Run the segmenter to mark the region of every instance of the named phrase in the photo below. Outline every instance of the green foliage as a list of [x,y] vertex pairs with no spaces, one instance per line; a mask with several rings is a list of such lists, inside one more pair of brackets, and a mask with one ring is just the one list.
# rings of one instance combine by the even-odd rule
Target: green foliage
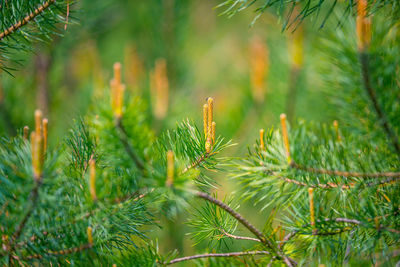
[[[294,266],[315,264],[346,265],[379,263],[394,265],[398,258],[400,219],[399,152],[396,146],[400,133],[398,113],[399,25],[396,19],[397,2],[375,1],[368,6],[373,13],[373,41],[367,51],[356,48],[354,23],[349,18],[338,15],[343,27],[328,27],[321,40],[324,54],[328,54],[328,60],[323,63],[322,73],[329,88],[326,92],[332,106],[337,109],[338,126],[302,121],[288,125],[289,148],[285,143],[286,131],[272,128],[249,149],[245,157],[222,157],[222,152],[234,144],[220,136],[216,137],[210,150],[206,150],[207,137],[188,118],[177,124],[175,129],[156,132],[145,100],[129,90],[125,91],[122,116],[116,116],[110,104],[111,95],[96,88],[88,113],[76,122],[62,142],[46,151],[42,177],[34,176],[31,144],[19,135],[12,138],[3,138],[0,143],[0,220],[1,242],[0,265],[83,265],[158,266],[193,260],[199,265],[222,266],[233,265],[264,266],[269,264]],[[280,15],[291,17],[296,2],[301,5],[298,17],[289,23],[301,22],[305,17],[324,13],[322,25],[333,11],[350,15],[355,2],[311,1],[266,1],[257,11],[259,15],[269,8],[275,8]],[[172,225],[185,215],[190,214],[185,222],[190,228],[196,251],[204,254],[179,258],[181,252],[166,244],[166,254],[152,238],[165,219]],[[51,23],[62,22],[60,15],[68,2],[58,1],[51,5],[61,13],[46,9],[28,29],[46,27]],[[219,200],[221,185],[215,179],[215,173],[231,175],[238,188],[237,192]],[[220,6],[229,6],[226,13],[231,15],[261,1],[226,1]],[[9,19],[17,11],[22,13],[35,9],[25,2],[19,8],[18,1],[0,9]],[[252,224],[256,217],[252,208],[260,212],[262,231]],[[15,38],[33,37],[20,28]],[[52,27],[37,34],[50,37]],[[167,153],[173,152],[173,162],[168,162]],[[371,96],[366,79],[376,94]],[[249,94],[243,101],[251,103]],[[168,11],[177,10],[173,5]]]
[[[32,50],[32,43],[38,41],[48,42],[56,36],[61,34],[61,31],[55,26],[59,24],[66,24],[67,14],[67,5],[73,6],[74,1],[59,1],[49,0],[44,2],[40,0],[22,0],[18,1],[2,1],[0,5],[0,49],[1,53],[0,58],[1,63],[0,67],[7,72],[11,68],[5,64],[9,61],[15,61],[15,52],[23,50],[28,51]],[[68,21],[71,22],[71,17]]]
[[[254,5],[256,6],[255,10],[256,16],[253,21],[253,23],[267,10],[271,9],[281,17],[284,18],[283,29],[289,28],[292,24],[296,24],[309,17],[312,20],[317,20],[321,17],[320,27],[324,27],[330,16],[336,12],[340,11],[340,15],[339,19],[345,19],[354,11],[352,11],[356,4],[356,0],[344,1],[335,0],[331,1],[323,0],[309,0],[305,1],[293,0],[287,0],[283,1],[279,0],[227,0],[218,5],[219,8],[227,8],[221,13],[231,17],[237,13],[242,11]],[[376,12],[385,6],[390,12],[386,13],[396,19],[398,18],[400,3],[397,1],[390,1],[381,0],[377,1],[370,1],[369,8],[372,13]],[[299,12],[291,19],[295,6],[299,6]]]
[[[234,233],[237,227],[237,221],[229,214],[215,205],[206,202],[202,207],[198,208],[195,207],[193,217],[188,223],[193,229],[192,235],[195,242],[197,244],[205,240],[208,240],[208,247],[212,249],[216,247],[219,248],[223,245],[226,247],[230,247],[226,239],[228,239],[226,233],[230,234]],[[235,209],[239,209],[239,205],[232,205],[232,200],[230,201],[224,201],[231,207]]]

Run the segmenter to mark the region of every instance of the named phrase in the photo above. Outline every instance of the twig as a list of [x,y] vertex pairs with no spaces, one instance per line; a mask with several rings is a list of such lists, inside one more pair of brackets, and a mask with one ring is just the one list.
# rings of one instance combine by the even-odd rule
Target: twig
[[328,183],[324,184],[318,183],[320,184],[309,184],[292,179],[285,177],[279,176],[275,176],[278,178],[285,181],[286,182],[295,184],[300,186],[307,187],[315,188],[328,189],[338,188],[345,189],[349,189],[353,187],[354,187],[354,185],[353,183],[348,185],[341,185],[333,183]]
[[239,256],[258,255],[268,255],[271,253],[267,251],[248,251],[246,252],[240,252],[220,253],[216,253],[202,254],[184,257],[175,259],[168,262],[164,263],[165,265],[169,265],[184,261],[187,261],[201,258],[218,257],[232,257]]
[[224,230],[225,229],[220,228],[220,230],[223,234],[224,235],[225,235],[232,238],[242,240],[249,240],[257,242],[260,242],[260,240],[255,238],[243,236],[237,236],[229,233]]
[[203,154],[198,158],[193,163],[186,167],[185,168],[180,174],[181,175],[185,173],[191,169],[196,167],[200,165],[202,162],[213,154],[215,153],[205,153]]
[[20,21],[11,26],[7,29],[0,33],[0,40],[8,36],[19,29],[20,28],[25,25],[30,21],[40,14],[55,2],[55,0],[48,0],[41,5]]
[[371,86],[369,70],[368,63],[369,58],[367,52],[361,51],[359,54],[359,58],[361,66],[361,72],[363,85],[373,106],[378,118],[379,124],[380,122],[387,136],[390,140],[398,156],[400,157],[400,146],[399,139],[391,127],[387,118],[381,106],[379,105],[375,90]]
[[[51,251],[44,253],[48,255],[55,255],[53,256],[62,255],[70,254],[78,252],[91,248],[93,246],[90,244],[85,244],[78,247],[71,248],[58,251]],[[34,255],[32,255],[25,258],[27,259],[40,259],[44,256],[40,254],[36,254]]]
[[32,190],[31,192],[29,201],[30,205],[25,215],[19,224],[11,238],[10,244],[9,254],[10,258],[15,249],[16,243],[22,232],[26,224],[31,216],[33,212],[36,207],[39,195],[39,189],[42,183],[41,182],[42,178],[38,178],[40,179],[35,179],[35,185]]
[[244,226],[249,230],[265,245],[275,253],[276,253],[279,258],[281,259],[289,266],[297,265],[297,263],[292,259],[291,259],[283,254],[279,249],[274,247],[271,241],[266,238],[262,233],[262,232],[245,219],[242,215],[235,211],[220,200],[216,199],[209,195],[205,193],[201,192],[196,192],[196,196],[212,203],[218,206],[229,213],[232,216]]
[[144,165],[142,161],[137,155],[134,150],[130,145],[128,139],[127,132],[122,123],[122,121],[120,118],[116,118],[115,124],[117,128],[120,132],[119,138],[125,149],[130,158],[134,161],[135,165],[141,170],[144,170]]
[[392,172],[370,173],[353,172],[345,171],[331,170],[323,169],[319,169],[311,167],[303,166],[293,161],[290,164],[291,167],[297,169],[308,172],[324,174],[341,176],[348,177],[369,178],[376,178],[385,177],[399,179],[400,177],[400,172]]
[[[364,224],[360,221],[355,219],[341,218],[337,218],[329,219],[331,218],[327,218],[323,220],[317,220],[317,222],[321,222],[323,221],[328,222],[332,221],[337,222],[347,223],[356,225],[360,225]],[[338,229],[338,231],[332,232],[328,232],[314,233],[311,235],[317,235],[321,236],[334,235],[339,234],[352,229],[353,228],[344,228],[342,229]],[[300,230],[296,230],[286,235],[279,246],[279,248],[283,248],[286,242],[287,242],[300,232]],[[400,232],[399,230],[394,229],[386,227],[380,224],[379,229],[380,230],[385,230],[394,233],[399,234]],[[300,228],[304,228],[310,225],[311,224],[306,224]],[[384,217],[382,216],[378,217],[375,218],[377,218]],[[370,221],[374,219],[368,219]]]
[[[322,184],[321,183],[315,184],[309,184],[293,179],[292,179],[285,177],[280,176],[275,173],[272,173],[274,176],[286,182],[295,184],[300,186],[307,187],[315,188],[328,189],[339,188],[344,189],[348,189],[355,188],[357,184],[353,183],[349,183],[348,185],[342,185],[329,182],[330,183]],[[371,182],[367,183],[364,185],[365,187],[378,186],[383,186],[388,184],[392,184],[399,180],[396,179],[390,178],[376,182]]]
[[150,193],[154,191],[154,189],[153,187],[150,191],[139,195],[138,196],[138,192],[135,192],[133,193],[122,197],[116,198],[112,201],[115,203],[121,203],[126,201],[134,197],[136,197],[132,200],[136,201],[141,199],[148,195]]

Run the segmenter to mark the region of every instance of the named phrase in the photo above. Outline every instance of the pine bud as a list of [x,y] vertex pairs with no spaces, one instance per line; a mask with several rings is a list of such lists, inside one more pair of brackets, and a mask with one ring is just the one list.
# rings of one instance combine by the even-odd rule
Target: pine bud
[[166,186],[170,187],[173,185],[174,175],[174,154],[171,150],[167,152],[167,175]]
[[214,101],[213,98],[209,97],[207,100],[208,110],[208,114],[207,119],[208,117],[208,124],[207,122],[208,128],[207,134],[211,136],[211,130],[213,119],[213,105]]
[[92,227],[88,226],[87,228],[87,232],[88,242],[89,246],[92,246],[93,244],[92,229]]
[[114,72],[114,79],[117,85],[120,85],[122,81],[121,74],[121,67],[122,69],[121,63],[117,62],[116,63],[115,62],[113,66]]
[[339,127],[338,122],[339,121],[335,120],[333,122],[334,129],[337,137],[337,141],[341,141],[341,137],[339,131]]
[[113,112],[115,117],[119,119],[122,117],[123,102],[123,98],[125,89],[125,85],[121,83],[121,68],[122,68],[121,64],[117,62],[117,63],[114,64],[114,78],[110,81],[111,95],[111,104]]
[[48,119],[46,118],[44,118],[42,122],[43,128],[43,152],[46,153],[47,147],[48,130]]
[[154,71],[151,77],[151,85],[152,101],[154,102],[153,107],[153,113],[155,117],[159,119],[163,119],[166,115],[168,110],[169,94],[169,83],[167,73],[167,67],[165,59],[158,59],[156,62]]
[[211,132],[212,142],[214,145],[215,141],[215,137],[216,127],[216,122],[213,121],[211,127]]
[[211,146],[212,139],[211,141],[211,136],[208,135],[206,140],[205,147],[207,153],[210,153],[211,151],[211,147],[212,145]]
[[90,172],[90,176],[89,187],[91,196],[93,201],[97,201],[96,190],[95,184],[96,182],[96,172],[95,161],[92,156],[92,158],[89,161]]
[[122,116],[123,102],[125,89],[125,85],[124,84],[120,84],[118,87],[117,91],[116,100],[116,105],[115,109],[114,114],[117,118],[121,118]]
[[290,148],[289,143],[289,139],[287,130],[286,119],[286,114],[281,114],[280,117],[282,132],[284,144],[286,152],[287,159],[288,163],[291,163]]
[[313,193],[314,189],[312,188],[308,188],[309,199],[310,213],[310,223],[313,229],[313,234],[315,234],[317,233],[317,229],[315,227],[315,219],[314,202],[314,197]]
[[367,17],[367,11],[368,1],[366,0],[357,0],[357,13],[356,24],[357,40],[358,48],[361,52],[367,49],[370,43],[371,37],[371,21],[370,17]]
[[35,110],[34,116],[35,118],[35,127],[36,135],[42,135],[42,131],[41,133],[42,127],[42,111],[40,110]]
[[203,106],[203,126],[204,130],[205,138],[207,138],[208,130],[208,106],[209,105],[205,104]]
[[260,135],[260,149],[262,152],[265,148],[264,140],[264,136],[265,130],[264,129],[260,129],[259,133]]
[[252,91],[254,100],[260,103],[263,102],[265,95],[265,80],[268,74],[269,68],[269,55],[268,48],[260,38],[254,38],[251,44],[251,65],[250,67],[251,71],[250,76],[251,74]]
[[23,131],[23,137],[26,141],[28,139],[29,135],[29,127],[28,126],[24,126]]
[[43,153],[43,140],[42,136],[37,134],[36,132],[32,132],[31,135],[31,145],[32,163],[34,178],[37,181],[39,181],[42,175],[43,167],[43,158],[44,160]]

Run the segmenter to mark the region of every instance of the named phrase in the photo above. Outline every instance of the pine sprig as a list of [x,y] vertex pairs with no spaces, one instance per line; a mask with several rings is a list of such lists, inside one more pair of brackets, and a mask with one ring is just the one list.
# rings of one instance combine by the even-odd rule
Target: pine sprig
[[11,69],[9,61],[18,62],[15,58],[15,54],[19,51],[28,51],[32,50],[32,43],[39,41],[50,41],[56,35],[60,35],[60,30],[57,29],[56,25],[66,23],[67,13],[66,15],[67,6],[73,5],[73,1],[61,1],[47,0],[45,1],[37,0],[31,1],[2,1],[0,8],[0,49],[2,52],[0,57],[1,61],[0,68],[8,72]]

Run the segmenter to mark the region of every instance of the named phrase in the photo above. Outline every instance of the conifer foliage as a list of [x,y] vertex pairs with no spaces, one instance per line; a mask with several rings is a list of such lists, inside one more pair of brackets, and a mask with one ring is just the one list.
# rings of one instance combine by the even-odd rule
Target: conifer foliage
[[[400,220],[399,118],[399,82],[397,77],[400,30],[395,17],[388,21],[375,24],[387,10],[385,6],[372,17],[367,0],[358,0],[357,4],[356,21],[336,30],[336,38],[341,38],[346,31],[356,33],[357,39],[352,45],[344,41],[326,48],[337,53],[333,75],[340,74],[343,78],[334,86],[345,87],[340,93],[329,95],[343,109],[331,126],[301,121],[290,126],[284,113],[280,116],[281,126],[277,129],[259,130],[260,137],[243,158],[225,159],[219,153],[233,144],[216,133],[218,129],[215,120],[214,106],[219,104],[211,96],[198,110],[203,116],[203,130],[187,119],[173,129],[156,136],[149,124],[144,101],[124,88],[121,63],[114,63],[114,74],[107,89],[95,96],[89,113],[77,121],[59,146],[48,146],[49,122],[38,109],[34,114],[35,124],[31,131],[27,125],[17,137],[0,140],[0,265],[50,265],[162,266],[195,261],[212,266],[246,265],[251,266],[284,265],[289,266],[323,264],[334,265],[369,263],[392,264],[399,260]],[[187,224],[192,228],[191,235],[195,242],[209,241],[209,248],[194,255],[181,257],[173,249],[166,255],[159,252],[157,242],[149,238],[150,231],[157,227],[161,216],[173,218],[182,213],[191,213]],[[161,121],[167,115],[169,88],[165,61],[159,60],[152,78],[154,116]],[[226,173],[239,185],[239,192],[222,198],[214,192],[218,185],[210,176],[210,170]],[[250,218],[245,218],[239,211],[240,203],[253,202],[259,209],[269,211],[262,230],[255,226]],[[38,12],[63,1],[48,1],[33,9],[28,17],[2,33],[3,37],[39,16]],[[243,247],[240,251],[229,249],[233,241]],[[229,252],[220,248],[225,245]]]

